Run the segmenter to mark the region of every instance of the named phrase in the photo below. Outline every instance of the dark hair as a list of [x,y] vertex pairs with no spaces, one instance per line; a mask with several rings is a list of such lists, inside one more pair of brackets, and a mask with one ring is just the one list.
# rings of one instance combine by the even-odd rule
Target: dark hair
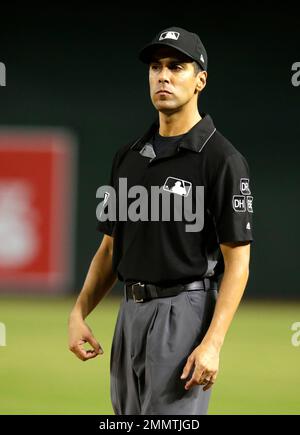
[[200,71],[201,71],[203,70],[199,64],[195,61],[192,62],[194,67],[194,72],[196,76]]
[[[191,62],[193,63],[194,69],[194,73],[195,77],[200,71],[203,71],[202,67],[195,61]],[[199,100],[200,92],[198,92],[198,102]]]

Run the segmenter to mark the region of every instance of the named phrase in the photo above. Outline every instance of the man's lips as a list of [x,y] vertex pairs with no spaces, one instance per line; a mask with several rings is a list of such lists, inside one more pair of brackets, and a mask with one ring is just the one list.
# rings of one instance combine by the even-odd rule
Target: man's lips
[[163,89],[159,90],[155,93],[160,94],[171,94],[171,92],[167,90]]

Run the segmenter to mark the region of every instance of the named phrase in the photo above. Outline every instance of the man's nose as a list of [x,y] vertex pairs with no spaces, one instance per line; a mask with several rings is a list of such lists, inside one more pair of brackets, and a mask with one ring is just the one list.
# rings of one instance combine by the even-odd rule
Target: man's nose
[[161,68],[161,70],[158,77],[159,83],[164,82],[169,82],[169,73],[170,73],[168,68]]

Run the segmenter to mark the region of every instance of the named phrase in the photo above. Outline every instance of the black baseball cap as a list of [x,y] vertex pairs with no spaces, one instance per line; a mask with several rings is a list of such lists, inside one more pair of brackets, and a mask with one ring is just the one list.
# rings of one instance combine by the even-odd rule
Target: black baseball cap
[[155,49],[161,46],[169,46],[183,53],[199,64],[202,69],[206,71],[208,62],[206,50],[198,35],[179,27],[169,27],[159,32],[151,42],[142,48],[142,49],[139,53],[139,59],[145,63],[150,63],[152,54],[154,53]]

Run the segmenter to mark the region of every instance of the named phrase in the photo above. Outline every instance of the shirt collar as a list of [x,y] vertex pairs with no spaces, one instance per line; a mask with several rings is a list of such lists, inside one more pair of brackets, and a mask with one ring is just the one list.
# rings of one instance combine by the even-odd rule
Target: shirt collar
[[[209,114],[200,113],[202,119],[197,123],[187,132],[182,140],[179,144],[179,147],[182,148],[188,149],[195,152],[201,152],[205,145],[216,130],[212,119]],[[159,128],[159,121],[157,118],[152,124],[145,134],[136,141],[131,147],[134,151],[135,149],[140,150]]]

